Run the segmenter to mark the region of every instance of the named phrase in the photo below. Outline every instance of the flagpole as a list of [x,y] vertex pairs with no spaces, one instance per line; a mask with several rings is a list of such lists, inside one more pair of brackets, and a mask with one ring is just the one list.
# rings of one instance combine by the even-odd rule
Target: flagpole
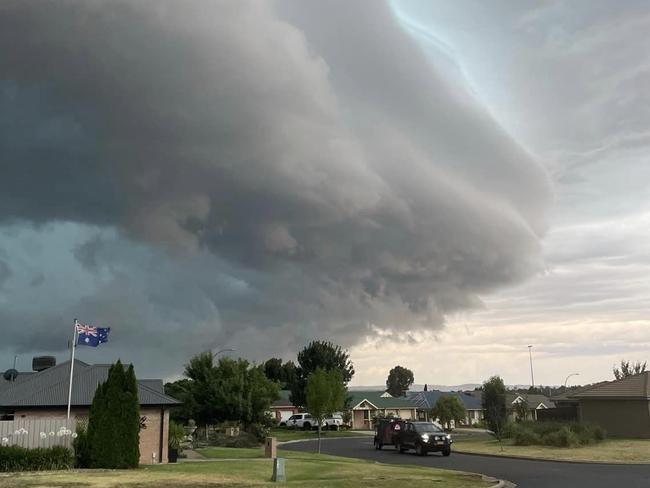
[[78,319],[74,319],[73,335],[71,347],[70,366],[69,388],[68,392],[67,413],[67,421],[70,421],[71,401],[73,380],[74,360],[76,345]]

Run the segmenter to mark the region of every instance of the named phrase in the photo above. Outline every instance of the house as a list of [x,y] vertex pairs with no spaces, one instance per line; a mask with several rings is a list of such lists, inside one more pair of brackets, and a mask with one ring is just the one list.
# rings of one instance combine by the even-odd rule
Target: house
[[538,411],[555,408],[555,403],[545,396],[540,394],[533,394],[513,392],[506,394],[506,408],[509,415],[513,421],[517,418],[517,404],[524,402],[526,402],[528,409],[527,419],[534,420],[538,420]]
[[462,392],[444,392],[437,390],[431,390],[429,391],[413,392],[408,395],[409,399],[417,405],[417,419],[425,421],[430,420],[429,416],[429,412],[436,404],[439,399],[446,396],[453,396],[457,398],[464,407],[466,411],[466,416],[463,422],[464,425],[473,425],[479,422],[483,419],[483,410],[480,399],[468,393]]
[[385,417],[392,416],[404,419],[417,419],[416,405],[409,399],[402,397],[394,397],[387,392],[379,391],[350,391],[352,409],[352,428],[358,430],[369,430],[373,428],[373,419],[377,417]]
[[290,416],[299,412],[300,411],[298,407],[294,406],[290,399],[290,390],[280,390],[280,398],[271,404],[270,409],[270,413],[274,419],[276,419],[278,423],[287,420]]
[[622,379],[603,383],[572,392],[568,395],[569,399],[578,400],[578,417],[581,422],[597,424],[604,428],[610,436],[617,437],[650,438],[650,372],[646,372]]
[[[65,419],[67,414],[68,388],[69,384],[70,362],[66,362],[32,373],[18,373],[0,381],[0,415],[4,421],[43,419]],[[141,426],[140,435],[140,463],[167,462],[169,411],[170,407],[180,404],[177,400],[165,395],[162,379],[139,379],[138,384],[138,395],[140,403]],[[97,386],[107,379],[110,365],[104,364],[91,365],[75,359],[71,405],[71,416],[78,422],[87,422],[91,403]]]

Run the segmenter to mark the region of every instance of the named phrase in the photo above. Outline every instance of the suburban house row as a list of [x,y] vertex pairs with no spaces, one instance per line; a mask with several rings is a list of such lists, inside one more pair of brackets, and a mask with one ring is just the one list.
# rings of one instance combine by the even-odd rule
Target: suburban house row
[[[515,421],[517,404],[525,402],[528,407],[527,419],[542,421],[547,420],[576,421],[600,425],[613,437],[650,438],[650,371],[622,379],[604,382],[571,391],[551,398],[542,395],[509,392],[506,396],[506,407],[510,419]],[[429,411],[441,397],[452,395],[457,397],[466,409],[466,415],[461,425],[470,426],[479,423],[483,418],[481,391],[447,392],[434,390],[428,391],[409,392],[405,397],[395,397],[384,391],[350,391],[351,427],[356,430],[368,430],[373,428],[373,418],[391,416],[405,419],[430,420]],[[271,410],[278,421],[285,420],[301,410],[291,404],[289,391],[282,391],[282,398],[272,405]]]

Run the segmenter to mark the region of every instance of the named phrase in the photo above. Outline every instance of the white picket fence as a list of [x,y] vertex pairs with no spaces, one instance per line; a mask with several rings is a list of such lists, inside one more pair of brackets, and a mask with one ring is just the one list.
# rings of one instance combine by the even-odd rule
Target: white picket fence
[[8,421],[0,421],[0,445],[15,445],[27,448],[62,446],[71,448],[76,423],[74,419],[67,421],[65,419],[47,418],[28,419]]

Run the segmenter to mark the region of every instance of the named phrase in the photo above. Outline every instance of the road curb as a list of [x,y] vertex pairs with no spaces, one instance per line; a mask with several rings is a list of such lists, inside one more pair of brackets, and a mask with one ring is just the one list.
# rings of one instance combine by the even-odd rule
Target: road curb
[[530,461],[549,462],[581,465],[579,464],[594,465],[605,465],[628,466],[650,466],[650,463],[630,463],[611,461],[607,462],[603,461],[575,460],[570,460],[554,459],[530,457],[526,456],[492,454],[463,451],[462,449],[455,448],[453,452],[465,455],[495,458],[510,459]]
[[[318,441],[317,437],[316,439],[300,439],[278,442],[277,445],[279,447],[283,445],[298,443],[307,442],[311,442]],[[371,435],[361,435],[357,436],[335,437],[325,438],[321,438],[321,441],[327,440],[348,439],[358,439],[371,438]]]
[[518,486],[517,485],[511,482],[504,480],[498,480],[494,478],[485,476],[482,476],[482,479],[486,481],[494,481],[497,483],[489,487],[490,488],[515,488]]

